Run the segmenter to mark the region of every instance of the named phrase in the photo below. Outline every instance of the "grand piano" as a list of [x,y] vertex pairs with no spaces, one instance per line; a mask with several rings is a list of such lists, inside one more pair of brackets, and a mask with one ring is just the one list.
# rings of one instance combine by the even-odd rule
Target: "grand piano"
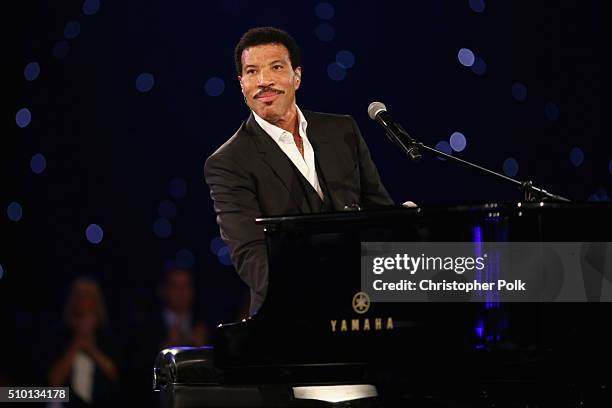
[[[218,325],[213,347],[177,347],[160,351],[154,366],[154,390],[159,394],[162,407],[193,407],[458,406],[579,406],[597,404],[610,397],[610,375],[612,337],[607,327],[612,309],[605,296],[590,302],[505,303],[499,302],[370,302],[361,289],[360,262],[363,242],[574,242],[596,247],[587,261],[602,271],[601,286],[610,285],[612,257],[608,243],[612,241],[612,206],[608,203],[571,204],[522,202],[407,209],[394,209],[262,218],[256,221],[264,227],[269,261],[269,288],[265,302],[256,315],[242,321]],[[580,266],[569,273],[583,274]]]

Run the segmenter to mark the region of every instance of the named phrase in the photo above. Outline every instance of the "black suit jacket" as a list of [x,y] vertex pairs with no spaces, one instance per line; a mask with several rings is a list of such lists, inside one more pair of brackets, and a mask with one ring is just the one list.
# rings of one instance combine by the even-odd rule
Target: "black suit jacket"
[[[222,238],[229,247],[232,261],[240,276],[251,289],[251,313],[255,312],[262,304],[266,294],[268,278],[267,257],[263,228],[253,223],[256,217],[309,213],[310,210],[305,199],[304,190],[290,161],[273,139],[260,127],[252,114],[234,135],[206,160],[205,167],[205,178],[211,193]],[[323,177],[326,183],[332,206],[335,210],[342,210],[346,205],[357,204],[362,208],[390,206],[393,202],[380,180],[378,172],[372,160],[368,149],[353,118],[347,115],[336,115],[302,110],[308,123],[307,136],[314,150],[317,163],[319,181]]]

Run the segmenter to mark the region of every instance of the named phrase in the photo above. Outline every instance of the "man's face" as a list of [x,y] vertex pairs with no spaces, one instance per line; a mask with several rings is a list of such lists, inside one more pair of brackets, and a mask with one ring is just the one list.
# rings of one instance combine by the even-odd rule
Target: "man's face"
[[190,311],[193,302],[194,292],[192,278],[190,274],[182,270],[175,270],[167,276],[163,293],[164,298],[167,306],[174,311],[182,313]]
[[289,53],[286,47],[280,44],[273,43],[246,48],[242,53],[241,59],[242,63],[242,75],[238,77],[248,106],[259,116],[269,122],[274,123],[287,119],[292,113],[292,109],[295,103],[295,92],[300,86],[301,67],[293,68],[290,61]]

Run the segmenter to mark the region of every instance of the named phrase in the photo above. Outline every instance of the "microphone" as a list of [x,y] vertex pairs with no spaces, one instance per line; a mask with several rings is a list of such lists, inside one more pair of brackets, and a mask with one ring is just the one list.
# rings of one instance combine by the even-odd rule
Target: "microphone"
[[411,160],[416,161],[420,160],[422,156],[419,149],[419,143],[415,141],[399,123],[395,122],[387,110],[386,106],[380,102],[372,102],[368,108],[368,114],[371,119],[379,123],[385,128],[387,136],[389,137],[391,141],[399,145],[405,152],[409,156]]

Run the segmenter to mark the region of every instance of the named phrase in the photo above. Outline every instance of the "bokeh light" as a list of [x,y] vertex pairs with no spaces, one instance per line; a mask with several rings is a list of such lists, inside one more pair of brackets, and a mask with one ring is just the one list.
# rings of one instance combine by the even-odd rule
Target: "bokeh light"
[[610,197],[609,197],[605,188],[600,186],[594,193],[589,196],[588,201],[591,202],[605,202],[610,201]]
[[186,249],[182,249],[176,252],[176,262],[179,267],[188,268],[189,268],[193,267],[195,260],[195,258],[192,252]]
[[7,214],[8,218],[12,221],[17,222],[21,220],[23,215],[23,210],[20,204],[16,202],[11,202],[7,207]]
[[24,76],[27,81],[33,81],[37,79],[39,77],[40,73],[40,65],[36,62],[30,62],[25,66],[24,71]]
[[465,48],[461,48],[458,53],[458,59],[459,61],[463,66],[470,67],[474,64],[475,58],[475,56],[473,52],[469,49]]
[[575,147],[571,149],[570,154],[570,162],[576,167],[578,167],[583,163],[584,159],[584,152],[579,147]]
[[86,230],[85,234],[88,241],[93,244],[99,244],[103,239],[103,234],[104,236],[103,229],[97,224],[90,224],[86,229]]
[[164,218],[171,219],[177,216],[177,208],[175,204],[175,203],[170,200],[164,200],[159,204],[158,208],[158,212],[159,216]]
[[460,152],[464,150],[467,144],[465,136],[460,132],[453,132],[450,137],[450,145],[453,150],[457,152]]
[[216,77],[212,77],[206,81],[205,87],[205,91],[209,96],[213,96],[213,97],[221,95],[224,91],[225,87],[225,85],[224,81],[220,78]]
[[[443,140],[438,142],[435,146],[436,149],[450,155],[452,155],[453,150],[449,143]],[[440,157],[436,157],[441,160],[446,160],[446,158]]]
[[219,250],[225,246],[226,245],[223,240],[219,237],[214,237],[211,241],[209,247],[212,253],[216,255],[218,254]]
[[156,220],[153,225],[153,231],[155,235],[159,238],[167,238],[171,235],[172,231],[172,225],[168,219],[162,217]]
[[67,55],[70,49],[70,47],[67,41],[65,40],[61,40],[57,42],[56,42],[53,47],[53,54],[56,59],[64,59]]
[[64,30],[64,37],[67,39],[73,39],[77,37],[80,33],[80,28],[81,30],[80,23],[77,21],[71,21],[66,24]]
[[475,59],[471,69],[474,73],[481,76],[485,74],[487,69],[487,65],[485,61],[481,58],[479,57],[475,57]]
[[334,80],[335,81],[340,81],[346,78],[346,69],[341,65],[335,62],[330,64],[329,64],[327,68],[327,73],[330,79]]
[[30,164],[31,170],[36,174],[41,174],[46,168],[46,160],[45,156],[39,153],[40,154],[35,154],[31,159]]
[[325,2],[319,2],[315,7],[315,13],[318,18],[324,20],[328,20],[334,17],[335,11],[335,10],[332,4]]
[[4,275],[4,270],[2,265],[0,263],[0,279],[2,279]]
[[154,87],[155,81],[153,74],[145,72],[138,75],[135,82],[136,89],[140,92],[144,93],[149,91]]
[[220,249],[217,255],[218,257],[219,262],[226,266],[231,266],[232,264],[229,248],[226,246]]
[[484,12],[485,8],[485,4],[484,0],[469,0],[469,5],[471,9],[475,12],[480,13]]
[[335,30],[330,24],[324,23],[318,25],[315,29],[315,34],[319,40],[326,42],[332,41],[334,39],[335,35]]
[[518,173],[519,167],[517,160],[511,157],[508,157],[503,163],[503,173],[509,177],[514,177]]
[[85,15],[92,15],[98,12],[100,7],[100,3],[99,0],[85,0],[84,4],[83,2],[82,10]]
[[15,117],[16,123],[20,128],[24,128],[28,126],[30,124],[32,116],[30,111],[26,108],[22,108],[17,112]]
[[187,183],[184,179],[179,177],[175,177],[169,182],[168,187],[168,192],[174,199],[178,200],[184,198],[187,193]]
[[351,68],[354,66],[355,62],[355,57],[353,53],[347,50],[340,50],[336,55],[336,62],[344,68],[346,69]]
[[512,86],[512,95],[516,100],[520,102],[524,102],[526,100],[527,96],[527,89],[526,85],[520,82],[515,82]]

